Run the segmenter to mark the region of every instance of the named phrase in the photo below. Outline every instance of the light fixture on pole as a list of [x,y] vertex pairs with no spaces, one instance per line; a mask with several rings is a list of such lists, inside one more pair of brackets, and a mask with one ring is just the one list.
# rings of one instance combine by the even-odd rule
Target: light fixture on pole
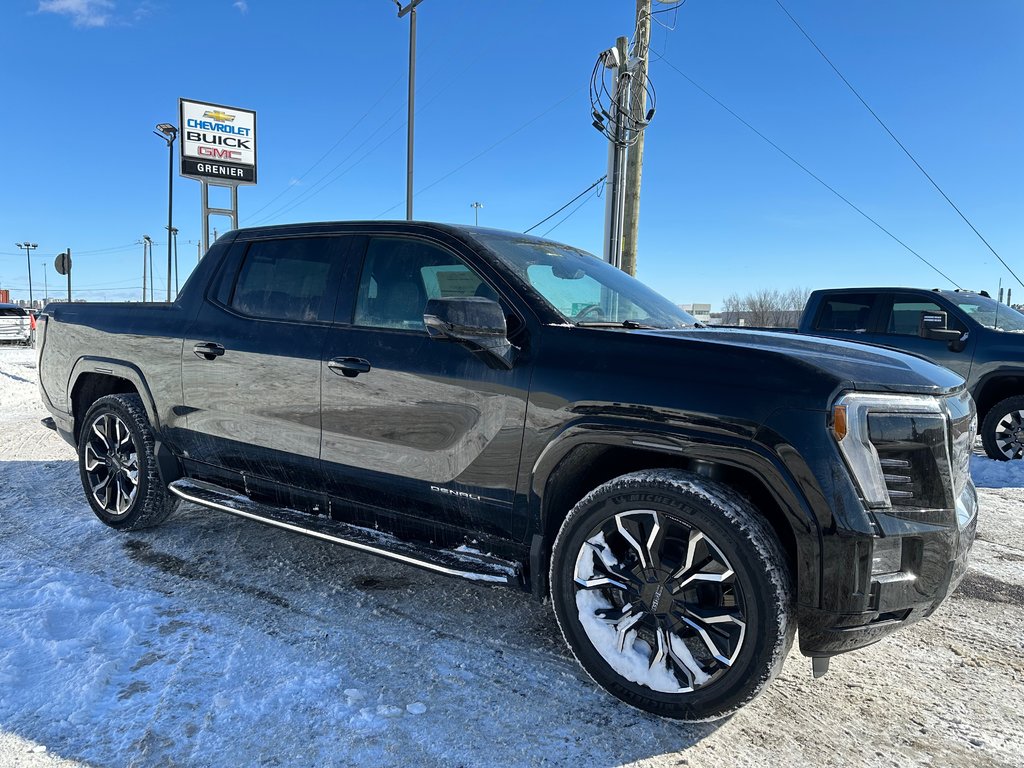
[[479,209],[484,207],[482,203],[475,200],[471,205],[472,208],[474,208],[474,214],[475,226],[479,225],[478,219],[478,215]]
[[407,13],[410,17],[409,70],[408,83],[407,149],[407,179],[406,202],[406,220],[413,220],[413,164],[414,130],[415,57],[416,45],[416,7],[424,0],[413,0],[403,7],[400,0],[395,0],[398,10],[398,17],[402,19]]
[[169,152],[168,179],[168,222],[166,227],[168,231],[167,250],[167,302],[171,302],[171,287],[170,280],[172,265],[172,240],[173,182],[173,172],[174,158],[173,145],[178,133],[177,127],[169,123],[161,123],[156,126],[157,130],[152,132],[166,141]]
[[27,261],[28,269],[29,297],[29,306],[32,307],[34,302],[33,301],[32,282],[31,267],[30,252],[38,247],[38,244],[27,241],[15,244],[21,249],[25,249]]

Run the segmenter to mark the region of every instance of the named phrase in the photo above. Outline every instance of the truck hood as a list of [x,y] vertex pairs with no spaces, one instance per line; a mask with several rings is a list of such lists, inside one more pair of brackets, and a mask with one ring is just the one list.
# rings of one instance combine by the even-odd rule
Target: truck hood
[[[944,394],[960,389],[965,381],[956,374],[923,358],[874,345],[788,333],[726,329],[698,328],[694,329],[637,332],[646,335],[665,337],[718,346],[724,352],[727,348],[787,358],[804,367],[813,369],[820,374],[835,380],[838,389],[933,394]],[[752,360],[751,376],[757,376],[756,361]]]

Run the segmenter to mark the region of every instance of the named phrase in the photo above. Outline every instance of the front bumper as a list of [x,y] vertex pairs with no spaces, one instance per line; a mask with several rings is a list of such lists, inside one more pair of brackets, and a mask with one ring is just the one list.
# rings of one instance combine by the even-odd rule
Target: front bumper
[[873,643],[901,628],[931,615],[956,588],[966,573],[970,551],[976,537],[978,506],[976,492],[972,482],[967,484],[957,503],[955,526],[948,527],[898,522],[898,534],[903,540],[903,564],[900,572],[873,576],[870,572],[873,539],[869,537],[848,537],[844,543],[850,554],[842,560],[856,563],[856,578],[847,588],[844,603],[858,605],[862,610],[855,612],[839,612],[803,607],[799,611],[800,650],[805,656],[826,657],[857,649]]

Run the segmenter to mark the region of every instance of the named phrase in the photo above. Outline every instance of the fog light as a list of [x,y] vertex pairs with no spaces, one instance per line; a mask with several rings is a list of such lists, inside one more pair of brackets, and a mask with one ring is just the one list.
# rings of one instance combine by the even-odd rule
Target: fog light
[[871,574],[876,575],[900,572],[902,562],[902,539],[898,537],[887,537],[874,540]]

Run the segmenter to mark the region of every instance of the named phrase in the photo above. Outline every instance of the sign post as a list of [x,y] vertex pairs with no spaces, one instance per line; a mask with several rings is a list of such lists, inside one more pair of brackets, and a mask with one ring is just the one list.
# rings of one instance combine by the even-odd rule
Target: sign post
[[67,299],[70,304],[72,300],[71,283],[71,270],[72,266],[71,255],[71,250],[69,247],[66,252],[58,254],[55,260],[54,265],[55,269],[59,274],[67,276]]
[[[234,228],[238,227],[237,189],[240,184],[257,184],[256,143],[256,113],[250,110],[179,98],[180,124],[180,159],[182,176],[200,181],[202,185],[202,252],[209,249],[209,220],[211,213],[230,217]],[[231,208],[212,208],[209,203],[209,186],[231,188]]]

